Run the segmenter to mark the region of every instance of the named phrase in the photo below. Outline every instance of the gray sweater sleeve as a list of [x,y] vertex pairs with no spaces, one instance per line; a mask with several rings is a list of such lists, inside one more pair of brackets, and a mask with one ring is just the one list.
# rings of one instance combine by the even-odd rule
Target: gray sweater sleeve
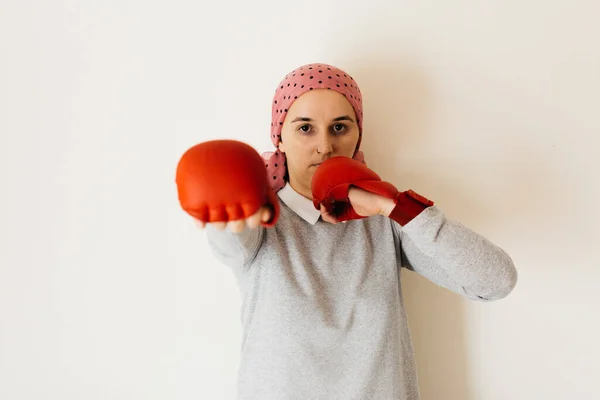
[[431,206],[403,227],[392,221],[401,247],[402,266],[419,274],[438,285],[465,296],[471,300],[490,301],[504,298],[513,290],[517,281],[517,272],[513,262],[506,252],[483,237],[457,222],[448,220],[439,208]]
[[228,230],[221,231],[213,227],[209,224],[205,228],[209,246],[215,257],[228,266],[236,270],[243,268],[247,263],[253,259],[261,245],[265,229],[264,227],[260,227],[253,229],[246,228],[241,233],[234,233]]

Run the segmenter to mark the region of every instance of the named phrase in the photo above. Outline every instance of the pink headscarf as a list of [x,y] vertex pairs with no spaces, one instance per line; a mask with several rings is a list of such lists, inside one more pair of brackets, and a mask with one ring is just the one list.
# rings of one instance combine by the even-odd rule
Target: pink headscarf
[[[364,163],[364,155],[359,149],[362,137],[362,121],[363,117],[362,102],[362,96],[358,86],[352,77],[343,71],[331,65],[321,63],[304,65],[290,72],[280,83],[275,93],[272,108],[271,139],[274,146],[278,149],[281,138],[282,125],[287,115],[288,110],[296,99],[306,92],[315,89],[327,89],[334,90],[344,95],[352,106],[356,115],[359,132],[359,137],[355,153],[353,158]],[[285,154],[278,150],[263,153],[271,186],[276,192],[285,186],[286,164]]]

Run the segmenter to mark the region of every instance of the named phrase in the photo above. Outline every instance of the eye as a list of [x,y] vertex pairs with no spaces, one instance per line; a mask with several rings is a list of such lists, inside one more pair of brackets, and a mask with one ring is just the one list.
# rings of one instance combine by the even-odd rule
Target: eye
[[346,130],[346,126],[343,124],[336,124],[333,126],[333,130],[337,133],[344,132],[342,131]]
[[297,129],[305,133],[308,133],[309,132],[311,127],[309,126],[311,125],[306,124],[304,125],[302,125]]

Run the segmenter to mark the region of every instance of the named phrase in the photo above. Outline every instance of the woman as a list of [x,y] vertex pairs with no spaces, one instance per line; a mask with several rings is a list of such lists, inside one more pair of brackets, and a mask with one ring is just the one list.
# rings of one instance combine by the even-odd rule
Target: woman
[[[412,270],[439,285],[473,300],[490,301],[506,297],[516,284],[517,273],[511,259],[503,250],[459,223],[449,220],[435,204],[411,191],[400,192],[391,184],[383,182],[363,164],[363,156],[359,149],[362,135],[362,98],[356,82],[344,71],[327,64],[310,64],[298,68],[288,74],[278,86],[272,105],[271,139],[276,148],[274,152],[264,154],[268,180],[251,180],[263,176],[265,171],[249,172],[255,156],[233,143],[222,144],[218,161],[210,161],[213,171],[233,171],[230,177],[211,187],[209,193],[217,203],[202,215],[191,213],[206,230],[209,243],[218,258],[233,269],[239,282],[242,296],[243,342],[238,384],[239,399],[396,399],[419,399],[415,362],[401,291],[400,267]],[[260,198],[262,185],[270,185],[270,192]],[[261,199],[253,208],[249,208],[247,198]],[[232,187],[243,201],[232,198]],[[184,178],[178,177],[180,188],[185,186]],[[199,163],[207,165],[206,157],[199,157]]]

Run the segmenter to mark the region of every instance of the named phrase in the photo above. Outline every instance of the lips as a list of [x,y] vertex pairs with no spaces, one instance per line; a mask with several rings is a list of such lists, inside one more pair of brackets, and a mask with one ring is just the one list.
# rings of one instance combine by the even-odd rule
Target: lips
[[320,161],[316,163],[314,163],[311,165],[317,167],[319,166],[324,162],[328,160],[328,159],[332,157],[327,157],[329,158]]

